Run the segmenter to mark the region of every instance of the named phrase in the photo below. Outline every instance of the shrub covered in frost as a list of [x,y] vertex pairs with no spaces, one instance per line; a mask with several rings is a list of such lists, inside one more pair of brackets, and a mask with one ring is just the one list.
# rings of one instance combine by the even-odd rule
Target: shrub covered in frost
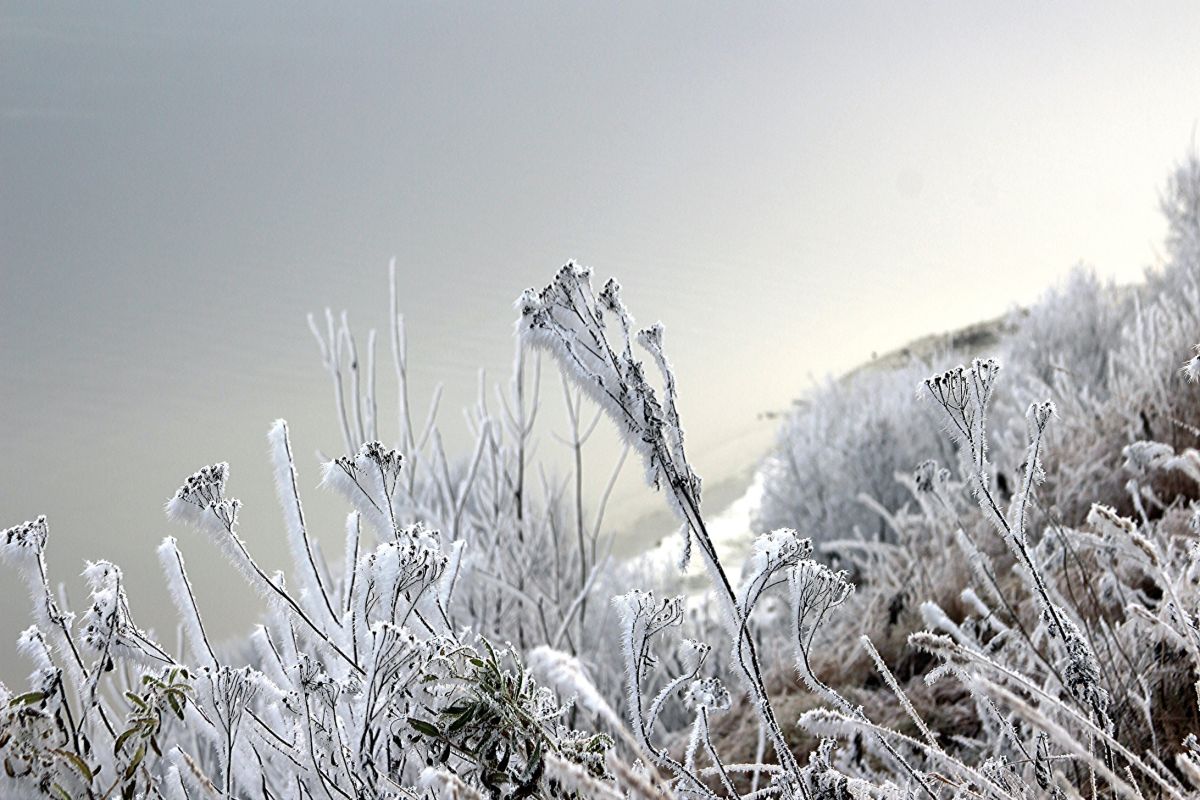
[[[1171,386],[1181,353],[1190,349],[1200,327],[1200,251],[1192,244],[1200,239],[1200,217],[1195,200],[1200,191],[1200,161],[1192,154],[1172,174],[1161,205],[1169,223],[1167,264],[1148,273],[1145,285],[1124,288],[1100,281],[1090,269],[1077,266],[1063,285],[1049,290],[1036,304],[993,326],[1001,338],[986,354],[1005,361],[1007,377],[994,398],[992,444],[997,491],[1006,497],[1020,480],[1018,467],[1024,447],[1026,398],[1039,396],[1053,400],[1060,410],[1061,424],[1051,429],[1048,480],[1042,491],[1048,505],[1057,506],[1064,519],[1081,523],[1094,499],[1120,507],[1127,502],[1119,450],[1132,439],[1152,439],[1184,446],[1200,424],[1200,412]],[[887,539],[890,529],[875,507],[897,509],[908,499],[896,475],[906,475],[927,458],[957,468],[921,403],[904,389],[922,374],[939,371],[975,354],[956,347],[952,336],[947,347],[861,370],[810,394],[783,421],[774,450],[764,463],[764,500],[758,516],[759,528],[796,527],[822,542],[851,539]]]
[[[525,797],[551,786],[553,769],[573,769],[593,780],[613,782],[606,766],[608,736],[569,729],[566,707],[530,677],[519,654],[451,622],[450,611],[460,570],[459,543],[444,543],[440,533],[420,524],[400,524],[391,513],[403,469],[399,454],[374,441],[326,466],[327,480],[356,506],[346,525],[347,564],[336,574],[312,545],[298,494],[286,424],[280,420],[269,433],[293,564],[288,575],[269,575],[257,564],[237,524],[241,502],[228,494],[229,468],[220,463],[191,475],[167,505],[168,515],[204,533],[268,602],[267,615],[251,636],[252,663],[233,663],[206,635],[201,608],[176,539],[165,538],[158,552],[184,631],[185,652],[173,652],[135,625],[117,567],[107,562],[89,563],[90,605],[77,620],[50,589],[44,551],[50,530],[44,518],[0,532],[0,553],[28,581],[36,623],[22,635],[21,648],[34,666],[26,692],[1,691],[5,712],[0,748],[4,763],[3,796],[110,797],[438,797],[449,784],[462,785],[463,797]],[[575,797],[565,788],[546,796]]]
[[[1159,737],[1160,719],[1197,721],[1196,585],[1187,577],[1200,571],[1200,545],[1190,529],[1181,540],[1172,509],[1196,518],[1186,490],[1165,498],[1150,487],[1168,474],[1200,478],[1200,457],[1162,442],[1135,442],[1123,449],[1130,491],[1141,523],[1098,505],[1078,528],[1066,526],[1039,498],[1056,410],[1049,400],[1030,403],[1023,414],[1024,443],[1002,489],[994,460],[989,414],[1000,379],[999,363],[988,357],[935,374],[921,383],[921,393],[954,444],[953,469],[925,460],[900,485],[911,501],[893,510],[871,502],[892,532],[888,540],[837,543],[867,587],[859,596],[846,575],[815,559],[811,542],[784,528],[759,537],[739,579],[734,579],[708,535],[701,506],[700,482],[688,464],[660,325],[644,336],[661,377],[653,386],[634,353],[631,317],[612,281],[595,294],[589,270],[569,263],[542,292],[527,292],[520,302],[523,336],[549,350],[598,401],[639,452],[652,485],[662,489],[709,574],[725,668],[713,668],[713,646],[684,637],[686,599],[636,589],[617,599],[627,666],[627,713],[640,752],[682,797],[888,797],[1193,796],[1200,788],[1196,742],[1182,725]],[[762,655],[760,602],[785,587],[788,613],[781,633],[794,648],[793,668],[815,701],[798,722],[823,742],[802,767],[774,695]],[[716,735],[715,722],[734,705],[723,678],[737,681],[739,704],[759,732],[749,759],[744,742]],[[961,716],[945,731],[926,718],[929,700],[909,695],[922,671],[926,690],[941,685]],[[915,605],[922,628],[883,652],[873,637],[851,631],[896,626]],[[877,680],[870,710],[862,701],[868,682],[847,680],[853,645]],[[682,741],[664,722],[664,709],[682,705],[691,721]],[[1173,368],[1166,374],[1176,392],[1186,378]],[[882,709],[879,692],[891,697]]]

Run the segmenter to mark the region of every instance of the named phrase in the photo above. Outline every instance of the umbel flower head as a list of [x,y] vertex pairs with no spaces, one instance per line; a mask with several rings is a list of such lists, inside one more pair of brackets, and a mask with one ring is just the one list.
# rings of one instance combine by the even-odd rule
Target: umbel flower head
[[231,532],[236,526],[238,509],[242,506],[239,500],[224,497],[229,474],[229,465],[223,462],[204,467],[189,477],[167,504],[166,510],[169,517],[204,529],[224,529]]
[[721,711],[728,710],[731,704],[731,697],[729,691],[717,677],[708,677],[693,681],[684,693],[684,706],[691,710],[703,709]]
[[352,502],[355,506],[378,530],[380,534],[386,538],[399,534],[393,500],[403,464],[403,457],[397,450],[388,448],[378,441],[371,441],[363,444],[354,455],[339,457],[322,465],[322,484],[332,488]]
[[28,521],[6,529],[0,532],[0,552],[8,559],[18,558],[22,553],[40,553],[44,551],[48,536],[48,525],[44,514],[33,521]]

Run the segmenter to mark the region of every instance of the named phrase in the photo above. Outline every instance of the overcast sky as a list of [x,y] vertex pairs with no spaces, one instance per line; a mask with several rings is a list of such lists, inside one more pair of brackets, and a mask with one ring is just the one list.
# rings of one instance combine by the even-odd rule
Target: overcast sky
[[314,449],[337,450],[339,437],[303,314],[330,304],[365,326],[386,324],[386,262],[397,256],[419,397],[444,380],[447,437],[454,442],[480,366],[502,376],[511,358],[512,299],[573,257],[621,279],[635,316],[664,320],[698,472],[713,477],[748,461],[771,437],[757,412],[785,407],[817,377],[841,371],[920,335],[993,316],[1035,297],[1081,260],[1124,282],[1154,262],[1163,227],[1155,205],[1166,174],[1191,144],[1200,110],[1200,4],[996,3],[388,3],[288,5],[7,2],[0,7],[0,437],[0,526],[48,513],[61,573],[77,574],[82,556],[105,556],[153,571],[153,546],[167,532],[160,505],[190,471],[227,458],[250,516],[277,538],[263,435],[276,416],[291,420],[306,489],[316,482]]

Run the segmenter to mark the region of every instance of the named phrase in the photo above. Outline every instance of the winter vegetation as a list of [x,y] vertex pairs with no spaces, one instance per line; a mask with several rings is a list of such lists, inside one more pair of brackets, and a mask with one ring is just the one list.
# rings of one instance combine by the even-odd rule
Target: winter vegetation
[[[0,531],[0,556],[29,590],[32,622],[17,644],[32,669],[27,679],[0,684],[0,797],[285,799],[522,798],[745,800],[1200,797],[1200,262],[1200,160],[1192,155],[1171,176],[1162,202],[1170,227],[1164,263],[1136,287],[1112,287],[1085,270],[1003,322],[987,353],[936,348],[823,385],[788,415],[759,477],[758,531],[744,564],[735,564],[713,534],[701,480],[688,460],[681,406],[661,324],[638,328],[615,280],[595,286],[590,269],[569,262],[545,288],[520,295],[514,372],[505,384],[484,385],[468,417],[475,443],[468,453],[447,454],[437,424],[437,396],[422,415],[409,398],[407,350],[393,267],[388,358],[400,396],[391,431],[376,400],[378,338],[370,331],[362,349],[345,316],[309,319],[331,385],[344,452],[321,466],[321,486],[347,503],[342,553],[325,553],[307,524],[287,422],[277,420],[267,433],[291,568],[270,573],[254,558],[255,532],[242,532],[228,464],[202,466],[166,503],[166,515],[193,533],[163,541],[157,553],[179,617],[177,631],[146,631],[135,622],[119,566],[102,560],[84,565],[91,596],[74,612],[44,558],[50,527],[45,517]],[[587,503],[579,455],[598,424],[612,425],[679,521],[677,575],[611,559],[604,516],[614,477]],[[214,545],[265,601],[263,618],[243,640],[216,642],[205,632],[204,601],[189,582],[184,550]],[[561,371],[573,472],[557,475],[535,456],[545,364]],[[704,590],[688,589],[678,575],[694,560],[704,569]]]

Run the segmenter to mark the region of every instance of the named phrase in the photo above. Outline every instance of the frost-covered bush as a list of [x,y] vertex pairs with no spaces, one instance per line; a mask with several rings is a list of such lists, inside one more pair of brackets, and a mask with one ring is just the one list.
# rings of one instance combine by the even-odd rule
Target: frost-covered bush
[[[598,791],[643,797],[653,780],[620,763],[609,773],[611,741],[606,734],[571,724],[588,720],[536,681],[523,665],[522,651],[537,645],[575,652],[606,604],[588,601],[617,570],[605,570],[600,511],[585,522],[582,495],[568,501],[566,489],[531,458],[531,434],[538,407],[537,386],[520,351],[511,385],[495,394],[500,413],[492,414],[483,393],[471,416],[478,440],[468,460],[446,456],[436,425],[437,396],[422,427],[412,424],[403,324],[393,304],[392,356],[400,387],[401,451],[379,443],[373,332],[362,362],[345,316],[314,329],[333,383],[346,455],[323,464],[323,484],[350,503],[340,563],[328,561],[307,527],[287,425],[279,420],[268,435],[293,569],[269,575],[254,558],[237,524],[241,502],[227,494],[228,466],[208,466],[189,478],[167,505],[169,516],[204,533],[266,601],[267,615],[246,642],[223,646],[209,640],[178,543],[169,537],[158,551],[180,618],[181,651],[160,644],[133,623],[119,568],[104,561],[87,566],[92,606],[76,618],[52,586],[43,555],[49,528],[43,518],[2,532],[0,552],[29,583],[37,623],[22,636],[22,649],[36,666],[27,692],[0,690],[2,721],[0,796],[119,797],[573,797]],[[576,402],[568,441],[578,452],[587,436]]]
[[[993,440],[999,493],[1006,497],[1020,478],[1014,469],[1024,446],[1024,410],[1029,396],[1043,396],[1056,402],[1064,423],[1051,431],[1051,471],[1042,494],[1070,520],[1082,521],[1093,499],[1120,506],[1125,494],[1117,455],[1126,442],[1140,437],[1185,445],[1189,429],[1200,427],[1200,413],[1186,404],[1179,407],[1167,385],[1182,351],[1192,347],[1200,320],[1200,222],[1200,162],[1193,153],[1172,173],[1161,205],[1169,224],[1166,265],[1149,273],[1145,285],[1124,288],[1099,280],[1092,269],[1077,266],[1062,285],[1048,290],[1038,302],[994,326],[1001,339],[988,353],[1010,365],[993,405]],[[859,370],[841,381],[827,383],[802,400],[782,424],[774,450],[762,465],[765,497],[757,519],[759,528],[795,527],[822,541],[886,537],[887,527],[872,506],[896,510],[907,498],[896,478],[930,457],[955,467],[916,398],[903,390],[918,374],[941,370],[974,354],[952,346],[940,352]]]
[[775,450],[763,463],[764,498],[755,520],[760,530],[785,526],[804,531],[819,541],[859,536],[869,540],[885,538],[889,532],[878,514],[863,498],[868,498],[886,507],[896,507],[905,500],[904,488],[896,479],[897,473],[909,472],[916,463],[932,457],[946,458],[951,452],[927,408],[910,389],[931,370],[927,364],[917,363],[880,372],[864,371],[838,382],[829,382],[814,392],[782,422]]
[[0,691],[5,713],[0,737],[3,797],[302,797],[442,797],[451,785],[464,797],[578,796],[552,776],[563,770],[611,782],[605,759],[612,743],[605,735],[570,730],[566,707],[528,675],[518,652],[494,646],[474,629],[452,625],[449,612],[461,570],[461,542],[445,543],[440,533],[421,524],[400,524],[393,512],[403,473],[401,454],[374,441],[326,465],[325,482],[357,508],[346,519],[346,565],[336,571],[320,557],[307,530],[285,424],[280,420],[269,433],[293,567],[288,574],[268,574],[257,564],[237,524],[241,502],[227,494],[228,466],[206,466],[188,479],[166,506],[169,516],[203,532],[268,603],[266,617],[250,637],[251,663],[235,662],[210,640],[176,540],[168,537],[158,552],[182,624],[183,653],[162,646],[133,622],[118,567],[106,562],[89,563],[90,605],[77,619],[50,590],[44,553],[49,531],[44,518],[0,532],[0,554],[28,581],[36,623],[22,635],[21,649],[34,665],[26,692]]
[[[608,648],[597,647],[597,630],[615,635],[615,617],[606,600],[622,586],[626,570],[608,557],[611,534],[604,525],[606,507],[624,454],[598,487],[584,486],[583,461],[585,447],[596,425],[581,393],[563,381],[565,420],[546,420],[541,357],[518,341],[512,374],[505,383],[488,384],[481,372],[477,402],[465,412],[473,444],[466,454],[447,453],[438,424],[441,390],[436,388],[426,411],[419,414],[410,395],[408,350],[394,263],[391,267],[390,359],[399,403],[394,447],[404,453],[404,468],[396,482],[390,515],[404,525],[420,522],[440,530],[458,551],[460,571],[472,578],[459,583],[447,610],[451,620],[485,632],[496,641],[509,641],[522,652],[542,645],[585,657],[592,679],[607,689],[620,688],[620,659]],[[333,388],[337,420],[347,454],[384,435],[378,414],[375,331],[370,331],[362,357],[345,314],[338,318],[327,310],[323,326],[309,320]],[[572,467],[565,475],[537,454],[556,443],[539,440],[539,430],[549,429],[568,450]]]
[[[1200,370],[1191,356],[1193,297],[1163,294],[1126,315],[1120,295],[1079,273],[1063,295],[1052,295],[1021,329],[1060,323],[1062,357],[1096,356],[1067,382],[1044,371],[1051,359],[1032,364],[1011,395],[1033,386],[1057,394],[1081,391],[1069,408],[1091,412],[1055,437],[1058,413],[1050,400],[1025,405],[1018,447],[1011,412],[989,426],[999,371],[997,360],[979,359],[922,381],[920,393],[954,444],[948,467],[927,459],[895,479],[899,501],[855,495],[882,523],[888,535],[868,535],[819,497],[802,510],[859,536],[821,544],[853,566],[864,591],[822,562],[810,541],[785,528],[760,536],[737,581],[709,538],[701,508],[700,482],[688,464],[660,325],[636,335],[615,281],[594,292],[589,270],[569,263],[544,290],[526,293],[520,302],[523,336],[549,350],[604,409],[641,456],[651,484],[661,489],[681,520],[686,557],[695,547],[709,572],[711,605],[719,623],[703,643],[681,635],[688,621],[687,600],[637,589],[618,598],[627,666],[627,713],[641,752],[683,797],[1190,797],[1200,795],[1198,688],[1200,513],[1194,503],[1200,455],[1167,442],[1126,440],[1116,446],[1114,480],[1136,519],[1100,504],[1068,524],[1060,511],[1084,500],[1088,473],[1070,467],[1074,452],[1056,457],[1053,485],[1046,484],[1053,444],[1091,435],[1095,448],[1131,432],[1118,405],[1135,400],[1145,430],[1163,415],[1196,436],[1188,420],[1200,403],[1185,381]],[[807,747],[780,713],[797,689],[777,691],[780,666],[764,660],[764,637],[791,639],[794,669],[811,699],[799,717],[801,728],[821,740],[803,767],[795,750]],[[899,437],[921,417],[911,413],[890,436],[840,429],[862,445],[859,458],[887,463],[916,437]],[[1072,296],[1090,296],[1099,317],[1061,314]],[[836,411],[823,420],[806,410],[810,431],[836,430]],[[643,345],[658,374],[653,385],[632,343]],[[722,733],[721,716],[747,719],[734,737]],[[855,482],[871,472],[834,467],[832,475]],[[820,457],[821,434],[804,432],[815,461]],[[787,610],[782,616],[764,607],[781,593]],[[1170,270],[1195,273],[1197,264],[1176,263]],[[880,392],[887,382],[867,378],[863,385]],[[1108,413],[1117,422],[1097,426],[1096,413]],[[689,719],[683,731],[668,720]]]

